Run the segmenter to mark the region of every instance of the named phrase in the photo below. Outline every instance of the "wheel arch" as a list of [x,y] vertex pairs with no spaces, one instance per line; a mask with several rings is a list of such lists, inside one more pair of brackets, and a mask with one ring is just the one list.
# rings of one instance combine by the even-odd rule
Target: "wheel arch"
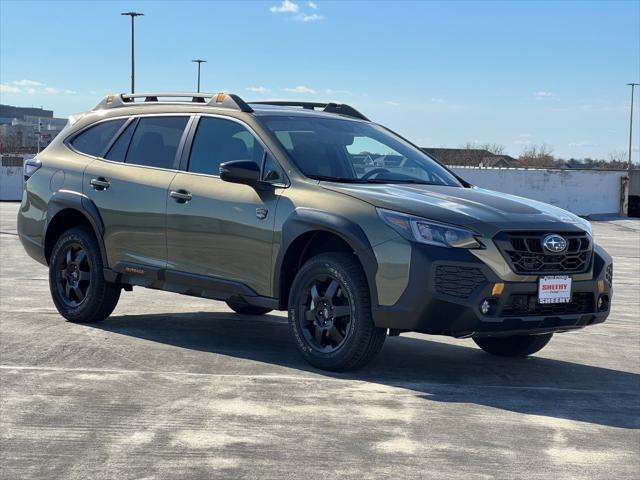
[[377,263],[370,242],[361,227],[356,223],[342,216],[324,211],[306,208],[297,208],[283,224],[281,246],[275,262],[274,275],[274,297],[278,299],[279,307],[282,311],[287,309],[290,288],[296,271],[309,258],[319,253],[334,251],[347,251],[355,254],[366,276],[372,304],[377,306],[377,291],[375,287],[375,276],[377,269]]
[[60,190],[54,194],[48,203],[47,212],[47,217],[44,228],[44,247],[45,259],[48,265],[53,247],[60,236],[69,229],[79,225],[89,226],[93,231],[99,245],[104,264],[107,266],[107,257],[103,239],[104,231],[104,224],[97,208],[93,201],[81,193],[70,191]]

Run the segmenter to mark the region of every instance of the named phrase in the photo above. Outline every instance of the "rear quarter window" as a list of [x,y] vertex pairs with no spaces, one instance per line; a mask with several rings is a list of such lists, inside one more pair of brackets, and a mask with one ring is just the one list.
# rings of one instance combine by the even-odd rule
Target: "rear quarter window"
[[105,121],[90,127],[76,135],[70,142],[71,146],[76,150],[84,154],[95,156],[99,156],[103,155],[106,149],[115,135],[125,123],[126,119],[114,119],[116,120]]

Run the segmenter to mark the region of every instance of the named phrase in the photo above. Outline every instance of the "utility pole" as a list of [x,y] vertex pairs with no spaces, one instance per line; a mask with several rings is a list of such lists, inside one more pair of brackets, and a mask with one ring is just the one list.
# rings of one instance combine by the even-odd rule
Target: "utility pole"
[[38,118],[38,130],[37,149],[37,153],[40,153],[41,145],[41,130],[42,122],[41,118]]
[[135,93],[135,53],[134,49],[135,25],[134,18],[138,16],[142,16],[145,14],[137,12],[132,11],[121,13],[121,15],[131,16],[131,94]]
[[630,120],[629,140],[628,155],[628,171],[630,176],[633,168],[632,155],[632,143],[633,121],[634,91],[634,87],[640,85],[640,84],[636,83],[629,83],[626,85],[631,86],[631,97]]
[[191,61],[194,62],[198,64],[197,75],[197,91],[199,94],[200,90],[200,81],[201,65],[202,63],[206,63],[208,61],[200,59],[199,59],[195,59]]

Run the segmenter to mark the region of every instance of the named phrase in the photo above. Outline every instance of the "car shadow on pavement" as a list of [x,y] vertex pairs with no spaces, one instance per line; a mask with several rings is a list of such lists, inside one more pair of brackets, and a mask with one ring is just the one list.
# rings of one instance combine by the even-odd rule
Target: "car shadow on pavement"
[[[508,359],[490,356],[474,346],[471,340],[463,340],[468,346],[408,337],[389,337],[379,355],[371,364],[356,372],[340,373],[327,372],[313,368],[302,359],[291,340],[285,318],[274,316],[254,317],[222,312],[197,312],[193,313],[133,315],[114,316],[104,322],[90,326],[106,331],[184,348],[255,361],[339,379],[364,381],[416,391],[427,401],[483,405],[508,411],[624,428],[640,428],[640,375],[616,370],[545,358],[544,351],[533,357]],[[159,372],[176,367],[157,364]]]

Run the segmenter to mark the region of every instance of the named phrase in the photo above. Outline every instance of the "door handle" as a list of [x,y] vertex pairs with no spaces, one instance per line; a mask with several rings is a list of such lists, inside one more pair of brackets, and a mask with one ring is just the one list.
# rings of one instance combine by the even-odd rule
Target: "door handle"
[[171,191],[170,193],[170,197],[172,197],[178,203],[185,203],[191,200],[192,198],[192,194],[184,190],[179,190],[177,191]]
[[96,190],[100,191],[108,189],[110,185],[110,183],[106,178],[102,177],[97,177],[99,178],[95,178],[90,181],[91,186]]

